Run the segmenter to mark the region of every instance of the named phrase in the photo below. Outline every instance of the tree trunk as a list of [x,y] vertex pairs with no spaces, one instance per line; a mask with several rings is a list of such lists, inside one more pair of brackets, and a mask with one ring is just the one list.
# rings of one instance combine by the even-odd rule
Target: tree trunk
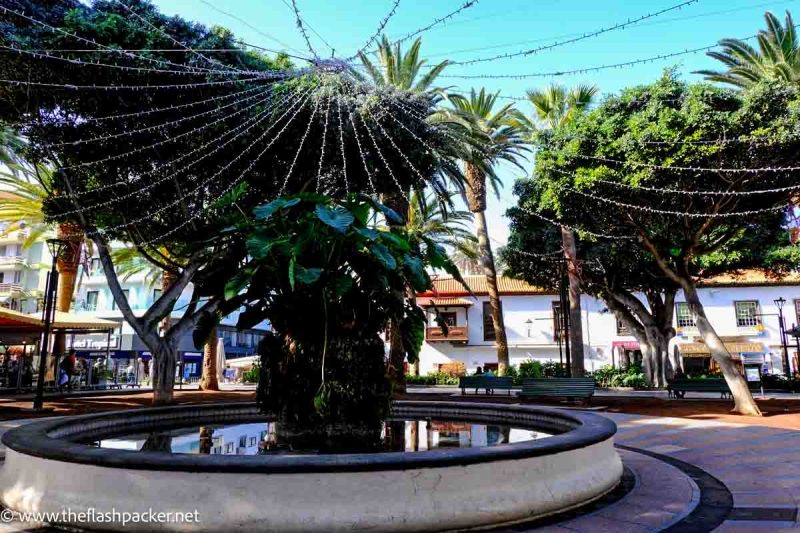
[[737,368],[730,354],[708,319],[695,287],[691,280],[685,280],[683,285],[684,295],[691,311],[695,316],[696,325],[699,332],[710,352],[713,359],[717,362],[730,389],[735,403],[734,411],[742,415],[757,416],[763,416],[752,395],[744,378]]
[[[175,273],[166,270],[162,272],[161,287],[162,295],[168,291],[176,281],[177,277]],[[154,395],[153,402],[158,403],[156,399],[156,389],[155,384],[160,366],[156,361],[157,355],[156,351],[152,351],[152,346],[151,350],[153,354],[153,363],[151,367],[151,381],[153,384]],[[163,337],[166,332],[171,328],[171,313],[165,316],[161,321],[159,327],[159,336]],[[172,385],[174,381],[174,361],[173,363],[173,373],[169,381]],[[169,401],[171,401],[171,391],[170,393],[170,397]]]
[[475,213],[475,217],[478,240],[478,245],[482,267],[486,278],[494,330],[498,364],[498,374],[502,376],[506,375],[509,364],[509,353],[500,297],[498,287],[496,269],[486,224],[485,213],[482,211]]
[[[77,279],[77,274],[82,253],[83,233],[81,226],[71,223],[61,223],[57,229],[57,237],[69,242],[57,259],[57,267],[59,274],[58,287],[55,311],[70,312]],[[57,332],[54,337],[53,354],[60,355],[66,353],[66,335],[62,332]]]
[[202,455],[210,455],[213,445],[213,436],[214,430],[212,427],[204,426],[200,427],[199,434],[199,448],[198,453]]
[[201,379],[199,385],[200,390],[209,391],[219,391],[217,360],[218,352],[217,354],[218,337],[217,328],[213,328],[209,338],[204,347],[204,351],[202,373]]
[[583,377],[585,372],[584,351],[582,328],[582,314],[580,296],[581,296],[580,277],[575,240],[575,235],[573,231],[561,228],[563,250],[567,263],[567,271],[569,286],[569,314],[571,358],[571,369],[573,377]]
[[[388,332],[389,350],[388,373],[393,393],[402,394],[406,392],[405,362],[406,356],[401,334],[400,333],[399,325],[392,319]],[[394,224],[389,221],[389,227],[404,228],[407,215],[410,206],[405,196],[398,194],[386,195],[383,200],[385,205],[395,211],[405,221],[400,224]],[[407,294],[398,292],[396,298],[405,298]]]
[[173,346],[167,346],[163,343],[158,351],[153,351],[152,385],[153,389],[153,405],[163,405],[173,403],[174,382],[177,359],[177,349]]

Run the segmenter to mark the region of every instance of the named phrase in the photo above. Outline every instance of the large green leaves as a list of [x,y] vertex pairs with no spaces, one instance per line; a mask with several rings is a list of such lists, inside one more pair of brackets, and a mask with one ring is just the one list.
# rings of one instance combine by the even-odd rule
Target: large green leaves
[[340,206],[329,207],[328,205],[318,204],[315,209],[315,213],[321,221],[340,233],[345,233],[355,219],[352,213],[344,207]]

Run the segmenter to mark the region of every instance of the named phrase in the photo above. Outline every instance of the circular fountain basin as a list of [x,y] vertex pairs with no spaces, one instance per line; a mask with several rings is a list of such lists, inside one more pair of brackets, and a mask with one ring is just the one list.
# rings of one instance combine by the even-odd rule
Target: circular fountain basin
[[[618,484],[624,468],[612,444],[616,426],[609,419],[589,413],[520,405],[403,401],[394,403],[393,416],[408,419],[430,419],[504,425],[549,434],[546,438],[483,447],[441,448],[415,452],[390,452],[348,454],[206,455],[123,450],[86,445],[89,440],[165,428],[264,421],[253,404],[236,403],[166,407],[72,417],[31,423],[3,434],[7,457],[0,473],[0,498],[5,506],[21,512],[63,513],[55,521],[85,529],[129,531],[436,531],[480,528],[529,520],[581,506],[606,494]],[[152,521],[158,512],[181,513],[181,521]]]

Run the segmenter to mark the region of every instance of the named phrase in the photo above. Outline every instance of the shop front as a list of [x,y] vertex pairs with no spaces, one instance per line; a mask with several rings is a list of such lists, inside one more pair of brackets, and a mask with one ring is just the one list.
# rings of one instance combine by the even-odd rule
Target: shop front
[[[676,347],[681,357],[684,372],[689,375],[714,373],[719,371],[719,367],[712,357],[709,348],[705,343],[698,339],[692,342],[677,343]],[[766,350],[763,343],[734,339],[729,340],[723,339],[726,350],[730,353],[740,372],[745,375],[747,368],[757,368],[760,374],[765,358]]]
[[612,341],[612,366],[619,368],[628,368],[629,366],[642,363],[642,353],[638,341],[624,340],[622,341]]

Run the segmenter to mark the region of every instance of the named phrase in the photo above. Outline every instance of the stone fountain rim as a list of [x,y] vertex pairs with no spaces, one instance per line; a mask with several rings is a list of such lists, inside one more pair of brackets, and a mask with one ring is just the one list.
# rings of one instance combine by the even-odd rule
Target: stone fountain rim
[[418,452],[386,452],[367,454],[341,454],[246,456],[172,454],[98,448],[78,443],[59,435],[80,433],[80,428],[88,424],[121,426],[143,422],[147,419],[157,422],[160,418],[166,421],[180,414],[193,414],[186,421],[207,420],[215,416],[253,416],[258,413],[255,404],[248,402],[231,402],[208,404],[190,404],[90,414],[37,421],[10,430],[3,434],[1,443],[15,452],[50,460],[122,469],[216,473],[282,474],[362,472],[446,467],[512,460],[555,454],[582,448],[608,440],[616,433],[616,425],[609,419],[592,413],[536,406],[467,402],[429,401],[397,401],[393,404],[401,410],[448,410],[471,411],[483,421],[489,417],[523,427],[527,424],[518,417],[530,416],[554,424],[562,423],[568,431],[543,439],[479,448],[441,449]]

